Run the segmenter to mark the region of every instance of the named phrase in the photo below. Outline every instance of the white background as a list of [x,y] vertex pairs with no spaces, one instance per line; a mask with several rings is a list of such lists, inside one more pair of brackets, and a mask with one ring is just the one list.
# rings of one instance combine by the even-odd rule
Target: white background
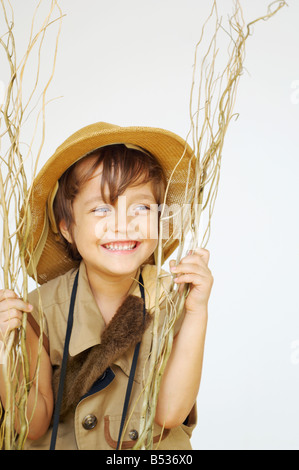
[[[289,7],[281,10],[274,18],[256,25],[246,47],[245,71],[240,83],[235,108],[240,117],[231,123],[223,151],[221,177],[208,248],[211,253],[210,265],[215,279],[209,310],[209,322],[202,382],[198,400],[198,424],[192,439],[193,449],[299,449],[299,338],[298,263],[299,259],[298,186],[299,63],[298,0],[288,0]],[[189,127],[188,107],[195,45],[200,36],[201,27],[209,12],[211,0],[61,0],[60,5],[65,13],[54,80],[48,94],[48,99],[63,96],[47,106],[46,139],[41,159],[42,165],[63,140],[79,128],[96,121],[104,121],[122,125],[143,125],[166,128],[186,137]],[[29,35],[29,26],[36,1],[12,0],[15,11],[15,33],[20,51]],[[265,13],[269,2],[262,0],[242,0],[246,23]],[[45,72],[53,48],[53,42],[45,42],[46,59],[42,65]],[[224,18],[232,11],[232,0],[220,1]],[[4,84],[6,79],[4,70],[0,79]]]

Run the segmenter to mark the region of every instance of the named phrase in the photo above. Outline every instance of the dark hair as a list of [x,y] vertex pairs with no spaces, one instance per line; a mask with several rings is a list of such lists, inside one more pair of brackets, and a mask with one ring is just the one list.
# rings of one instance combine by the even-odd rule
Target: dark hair
[[[162,204],[164,199],[166,184],[166,180],[163,169],[157,159],[150,154],[146,154],[136,149],[129,148],[122,144],[114,144],[94,150],[68,168],[59,180],[59,187],[54,201],[53,208],[55,219],[58,229],[61,221],[65,220],[67,230],[72,234],[72,227],[74,222],[73,215],[73,201],[80,191],[80,188],[90,179],[97,168],[102,164],[103,168],[101,183],[101,194],[104,201],[113,205],[119,196],[123,194],[128,187],[139,184],[151,182],[155,198],[158,205]],[[78,251],[75,245],[70,243],[60,234],[70,257],[75,260],[80,260],[81,256]],[[80,163],[86,159],[94,157],[89,168],[85,171],[80,170]],[[109,191],[109,200],[108,202],[104,189],[108,187]]]

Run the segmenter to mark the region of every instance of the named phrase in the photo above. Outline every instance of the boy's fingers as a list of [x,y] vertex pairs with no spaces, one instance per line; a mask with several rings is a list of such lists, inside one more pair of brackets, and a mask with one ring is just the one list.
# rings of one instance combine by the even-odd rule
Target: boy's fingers
[[15,309],[21,311],[30,312],[32,311],[32,307],[29,303],[25,302],[21,299],[17,298],[4,298],[0,303],[0,312],[3,312],[11,309]]
[[199,285],[202,284],[202,277],[198,275],[189,273],[185,273],[187,274],[182,274],[174,279],[174,283],[175,282],[179,284],[186,283],[191,283],[195,285]]
[[22,323],[21,319],[17,318],[12,318],[8,323],[8,330],[10,331],[12,330],[20,327]]
[[0,303],[3,300],[10,298],[18,298],[17,294],[13,291],[8,289],[0,289]]
[[8,321],[2,324],[0,330],[0,340],[3,341],[7,336],[9,332],[20,327],[22,323],[21,319],[17,318],[13,318]]
[[193,252],[189,252],[182,260],[182,261],[187,259],[196,257],[200,262],[204,261],[205,264],[208,264],[210,257],[210,253],[208,250],[201,248],[196,248]]
[[170,260],[169,264],[170,268],[174,267],[176,264],[175,260]]
[[210,275],[211,273],[209,269],[206,265],[201,265],[193,263],[182,262],[179,265],[171,267],[171,272],[179,274],[196,274],[205,276],[206,275]]
[[207,250],[203,248],[197,248],[195,251],[195,253],[199,255],[204,260],[206,264],[208,264],[210,257],[210,252]]
[[6,309],[5,307],[9,308],[14,308],[19,309],[19,310],[28,312],[32,311],[33,307],[29,302],[25,302],[22,298],[19,298],[17,294],[13,291],[8,289],[2,289],[4,290],[0,290],[0,311],[4,311]]

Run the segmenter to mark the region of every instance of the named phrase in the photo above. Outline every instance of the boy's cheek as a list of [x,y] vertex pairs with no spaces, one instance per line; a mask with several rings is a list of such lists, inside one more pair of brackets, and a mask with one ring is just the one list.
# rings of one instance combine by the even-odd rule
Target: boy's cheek
[[158,218],[157,214],[153,213],[155,214],[151,214],[149,220],[149,238],[156,240],[158,240],[159,236],[159,225]]
[[150,228],[147,223],[143,220],[138,218],[131,220],[127,226],[127,235],[129,239],[134,240],[134,239],[141,240],[148,239],[149,237],[150,232]]
[[[132,240],[137,239],[149,239],[158,240],[158,222],[156,219],[154,220],[150,217],[139,216],[127,222],[126,229],[126,234],[127,238]],[[117,231],[115,221],[112,217],[108,222],[107,219],[103,220],[98,220],[94,228],[94,234],[97,240],[112,240],[117,239]]]
[[158,240],[158,223],[152,223],[149,217],[140,216],[135,218],[128,223],[127,228],[127,234],[129,239],[134,239],[147,240],[149,239]]
[[115,235],[116,231],[115,229],[115,225],[107,222],[106,220],[99,220],[95,225],[94,230],[94,234],[96,239],[99,240],[108,240],[110,241],[115,239]]

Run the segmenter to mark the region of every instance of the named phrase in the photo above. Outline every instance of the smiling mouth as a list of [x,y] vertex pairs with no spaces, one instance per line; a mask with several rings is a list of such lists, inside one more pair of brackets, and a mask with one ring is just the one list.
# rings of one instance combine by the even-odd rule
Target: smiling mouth
[[125,241],[121,242],[120,241],[116,242],[111,242],[106,244],[100,245],[104,248],[109,251],[114,252],[129,252],[135,250],[140,244],[140,242],[136,241]]

